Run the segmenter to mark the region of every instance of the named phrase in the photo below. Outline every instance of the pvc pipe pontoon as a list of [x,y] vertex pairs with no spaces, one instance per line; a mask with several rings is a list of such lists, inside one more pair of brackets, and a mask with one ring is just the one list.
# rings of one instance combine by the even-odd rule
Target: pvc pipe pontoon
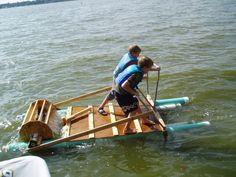
[[155,106],[160,106],[170,104],[182,104],[180,105],[185,104],[189,102],[189,98],[187,97],[180,97],[178,98],[164,99],[156,100],[155,102]]

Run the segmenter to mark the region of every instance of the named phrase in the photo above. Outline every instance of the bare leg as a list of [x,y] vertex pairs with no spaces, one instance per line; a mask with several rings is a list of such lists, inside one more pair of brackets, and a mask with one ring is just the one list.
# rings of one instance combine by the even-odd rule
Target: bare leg
[[108,95],[107,95],[99,106],[98,108],[103,109],[106,104],[107,104],[109,100],[108,99]]
[[114,99],[114,94],[113,96],[112,90],[111,90],[108,95],[107,95],[99,106],[97,111],[101,114],[101,115],[106,116],[108,115],[106,111],[104,109],[105,106],[109,101],[110,100]]
[[109,95],[108,93],[102,102],[99,106],[98,108],[101,109],[103,109],[107,103],[111,100],[115,99],[114,90],[112,90],[114,89],[110,90]]
[[[132,121],[130,121],[126,123],[124,130],[124,134],[131,134],[136,133],[136,130],[131,128],[130,129],[130,125]],[[130,117],[134,116],[138,113],[140,112],[138,111],[141,111],[139,108],[138,109],[129,113],[128,117]]]

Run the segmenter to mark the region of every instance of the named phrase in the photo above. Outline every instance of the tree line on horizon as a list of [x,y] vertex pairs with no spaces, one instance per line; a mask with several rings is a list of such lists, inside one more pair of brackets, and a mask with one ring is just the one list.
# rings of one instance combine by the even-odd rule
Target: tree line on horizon
[[10,3],[0,4],[0,9],[2,8],[6,8],[17,7],[21,6],[34,5],[38,4],[53,3],[57,2],[70,1],[74,1],[72,0],[36,0],[34,1],[26,1],[20,2]]

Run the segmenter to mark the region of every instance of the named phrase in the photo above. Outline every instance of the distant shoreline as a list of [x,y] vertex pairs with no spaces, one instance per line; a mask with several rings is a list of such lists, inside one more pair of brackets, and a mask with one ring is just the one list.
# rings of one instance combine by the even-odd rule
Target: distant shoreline
[[35,5],[39,4],[52,3],[58,2],[69,1],[73,1],[71,0],[37,0],[33,1],[26,1],[20,2],[10,3],[0,4],[0,9],[7,8],[17,7],[22,6]]

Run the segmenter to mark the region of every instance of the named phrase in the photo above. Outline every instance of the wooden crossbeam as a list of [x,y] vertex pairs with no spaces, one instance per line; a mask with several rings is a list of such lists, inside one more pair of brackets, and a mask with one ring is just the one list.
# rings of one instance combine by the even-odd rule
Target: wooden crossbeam
[[89,107],[84,109],[74,114],[67,117],[66,120],[67,121],[72,121],[78,118],[80,118],[80,116],[85,114],[86,112],[88,115],[92,108],[91,106]]
[[73,98],[60,102],[53,104],[57,107],[58,107],[66,105],[70,103],[79,101],[90,96],[98,94],[106,91],[110,91],[112,87],[107,87],[100,89],[83,95],[82,95],[78,97]]
[[[89,106],[89,107],[92,111],[89,113],[88,120],[89,130],[94,129],[94,119],[93,106]],[[95,134],[94,133],[90,133],[89,136],[90,140],[92,138],[95,138]]]

